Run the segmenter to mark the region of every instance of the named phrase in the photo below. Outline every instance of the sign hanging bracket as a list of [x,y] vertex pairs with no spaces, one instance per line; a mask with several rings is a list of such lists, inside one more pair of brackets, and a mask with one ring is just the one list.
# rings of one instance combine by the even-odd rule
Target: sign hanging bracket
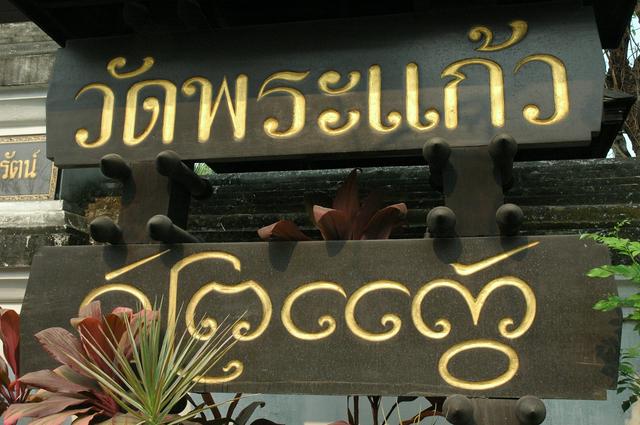
[[445,206],[435,208],[429,212],[427,219],[428,235],[432,237],[494,236],[498,235],[509,236],[517,235],[524,219],[522,211],[516,204],[504,204],[504,192],[510,189],[513,184],[513,161],[519,147],[514,138],[507,134],[500,134],[493,138],[487,147],[476,147],[452,148],[444,138],[433,138],[423,146],[423,155],[430,169],[430,185],[444,194]]

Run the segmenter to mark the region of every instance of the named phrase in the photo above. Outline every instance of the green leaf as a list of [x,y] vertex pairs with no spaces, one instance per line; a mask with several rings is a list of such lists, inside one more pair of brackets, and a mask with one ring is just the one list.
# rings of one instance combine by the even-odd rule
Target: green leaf
[[618,296],[611,295],[606,300],[600,300],[592,307],[596,310],[605,311],[610,311],[616,308],[623,306],[622,299]]
[[139,418],[135,417],[134,415],[128,414],[120,414],[106,421],[101,422],[96,425],[137,425],[142,423]]
[[587,274],[588,277],[595,278],[605,278],[609,277],[613,275],[613,273],[607,270],[602,267],[598,267],[590,270]]
[[587,273],[587,277],[598,278],[604,278],[609,277],[614,275],[622,277],[626,279],[637,279],[640,274],[640,269],[635,265],[603,265],[605,266],[598,267],[591,270]]
[[623,412],[626,412],[630,407],[631,403],[627,400],[628,401],[624,401],[621,405]]

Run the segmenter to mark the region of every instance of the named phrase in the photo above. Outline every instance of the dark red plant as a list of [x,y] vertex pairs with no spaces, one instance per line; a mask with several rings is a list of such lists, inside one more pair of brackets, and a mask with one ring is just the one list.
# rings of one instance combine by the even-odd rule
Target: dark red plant
[[[388,239],[393,231],[404,222],[407,212],[407,206],[403,203],[394,204],[381,209],[382,199],[378,192],[371,192],[361,204],[359,200],[357,178],[358,170],[353,170],[338,190],[332,204],[332,208],[327,208],[317,205],[313,205],[313,222],[320,231],[324,240],[349,240]],[[258,234],[262,240],[267,240],[307,241],[312,239],[306,235],[292,222],[288,220],[281,220],[258,230]]]
[[86,371],[90,364],[94,364],[113,377],[116,373],[97,353],[101,352],[108,360],[113,360],[114,355],[109,342],[127,352],[132,348],[127,345],[127,323],[134,329],[143,322],[142,317],[157,314],[148,310],[143,310],[135,314],[129,308],[117,308],[111,313],[103,316],[99,300],[81,308],[79,317],[71,320],[72,326],[77,330],[79,338],[63,328],[56,327],[46,329],[38,333],[36,337],[44,349],[57,361],[63,365],[53,370],[42,370],[24,375],[21,379],[21,383],[40,389],[30,402],[12,404],[5,413],[4,424],[14,424],[22,417],[38,418],[31,425],[55,425],[64,423],[69,417],[78,416],[73,425],[88,425],[95,419],[108,419],[121,412],[120,407],[112,397],[101,388],[98,384]]
[[20,355],[19,337],[20,331],[20,319],[18,314],[13,310],[0,308],[0,336],[3,346],[4,359],[0,357],[0,416],[11,404],[25,402],[29,394],[27,386],[19,379],[20,375],[19,359]]

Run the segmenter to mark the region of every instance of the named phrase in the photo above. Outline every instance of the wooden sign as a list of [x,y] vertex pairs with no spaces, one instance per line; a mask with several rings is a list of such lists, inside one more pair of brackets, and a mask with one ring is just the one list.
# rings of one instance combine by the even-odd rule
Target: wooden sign
[[0,140],[0,201],[33,200],[40,200],[53,199],[57,180],[57,170],[53,163],[46,158],[46,145],[44,138],[40,139],[29,136],[29,138],[7,138],[7,140]]
[[551,144],[586,145],[601,125],[604,65],[592,9],[588,7],[556,8],[526,7],[492,9],[473,15],[440,13],[426,16],[392,16],[353,20],[294,23],[275,26],[221,30],[210,33],[149,34],[118,38],[71,40],[59,51],[47,99],[48,156],[59,166],[95,165],[107,153],[117,153],[129,160],[153,160],[159,151],[173,149],[185,160],[200,160],[233,168],[233,164],[261,161],[261,168],[300,168],[306,161],[367,158],[371,163],[420,159],[424,142],[434,136],[445,137],[452,146],[485,146],[498,133],[509,132],[523,149]]
[[[608,262],[608,250],[572,236],[327,242],[299,242],[58,247],[44,248],[35,256],[22,312],[22,366],[27,370],[55,366],[31,336],[45,327],[68,326],[80,306],[98,298],[107,306],[149,304],[164,299],[164,317],[188,328],[193,338],[210,338],[223,319],[244,316],[234,331],[238,341],[218,368],[202,379],[199,388],[209,391],[282,393],[415,395],[461,393],[486,397],[518,397],[531,393],[543,398],[604,399],[616,382],[621,318],[619,313],[594,312],[591,307],[599,299],[615,291],[614,281],[592,281],[584,276],[588,269]],[[195,329],[201,319],[206,328]]]

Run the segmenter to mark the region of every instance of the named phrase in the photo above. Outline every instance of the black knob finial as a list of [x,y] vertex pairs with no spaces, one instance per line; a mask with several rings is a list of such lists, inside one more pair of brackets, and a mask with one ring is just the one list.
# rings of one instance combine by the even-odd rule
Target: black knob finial
[[89,228],[91,237],[97,242],[115,244],[119,244],[123,243],[122,231],[118,225],[110,218],[106,216],[99,216],[90,223]]
[[451,395],[445,401],[443,407],[443,411],[447,420],[454,425],[473,425],[474,421],[473,417],[474,411],[473,405],[469,399],[462,395]]
[[456,215],[450,208],[443,206],[439,206],[430,210],[427,216],[427,228],[429,236],[438,238],[443,237],[451,237],[455,236]]
[[180,243],[195,243],[200,242],[200,240],[186,231],[174,224],[170,218],[164,215],[156,215],[151,217],[147,223],[147,230],[150,237],[154,240],[169,244]]
[[430,172],[430,178],[429,182],[434,189],[441,190],[443,189],[443,172],[451,154],[451,148],[444,138],[434,137],[426,142],[423,148],[423,157],[429,166]]
[[545,421],[546,415],[546,408],[543,402],[539,398],[532,396],[524,396],[517,401],[515,409],[517,418],[521,425],[538,425]]
[[212,190],[207,180],[200,177],[189,167],[185,165],[178,154],[170,150],[166,150],[159,153],[156,158],[156,168],[159,173],[182,185],[195,199],[205,199],[212,195]]

